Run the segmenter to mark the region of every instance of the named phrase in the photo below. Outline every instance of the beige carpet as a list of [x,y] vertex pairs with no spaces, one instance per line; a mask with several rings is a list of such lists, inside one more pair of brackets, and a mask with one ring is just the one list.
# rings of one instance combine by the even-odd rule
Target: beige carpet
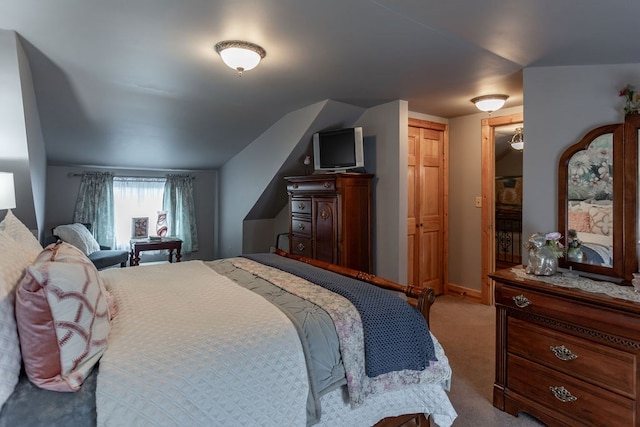
[[454,427],[474,426],[472,427],[498,426],[539,427],[544,425],[525,414],[514,417],[493,407],[492,400],[495,366],[495,307],[470,302],[459,296],[439,296],[432,309],[430,317],[431,330],[442,344],[449,359],[453,371],[452,386],[449,395],[453,405],[459,415],[454,423]]

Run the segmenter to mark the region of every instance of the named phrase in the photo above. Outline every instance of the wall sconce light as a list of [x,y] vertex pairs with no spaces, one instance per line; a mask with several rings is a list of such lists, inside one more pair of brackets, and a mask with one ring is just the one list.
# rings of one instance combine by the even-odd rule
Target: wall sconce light
[[476,97],[470,100],[479,110],[490,113],[496,111],[501,108],[505,103],[508,98],[508,95],[492,94],[494,95],[487,95]]
[[239,76],[245,71],[255,68],[266,55],[266,51],[261,47],[255,44],[249,42],[236,40],[220,41],[215,46],[215,50],[221,57],[224,63],[231,68],[237,71]]
[[0,172],[0,209],[12,209],[16,207],[15,194],[14,180],[13,173],[4,172]]
[[523,128],[519,127],[521,128],[516,128],[515,132],[512,138],[509,142],[509,143],[513,149],[518,151],[522,151],[524,147],[524,143]]

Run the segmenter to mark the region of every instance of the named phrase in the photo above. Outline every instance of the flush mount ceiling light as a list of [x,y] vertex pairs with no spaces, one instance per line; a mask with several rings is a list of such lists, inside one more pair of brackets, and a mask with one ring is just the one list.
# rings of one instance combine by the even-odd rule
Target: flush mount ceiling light
[[509,142],[509,143],[514,150],[522,151],[524,147],[524,143],[523,128],[520,127],[515,129],[515,133],[514,134]]
[[479,110],[490,113],[496,111],[502,107],[505,103],[508,98],[508,95],[492,94],[494,95],[487,95],[476,97],[470,100]]
[[221,57],[224,63],[239,73],[240,77],[243,72],[254,68],[259,64],[260,60],[266,56],[266,51],[261,47],[255,44],[249,42],[236,40],[220,41],[215,46],[215,50]]

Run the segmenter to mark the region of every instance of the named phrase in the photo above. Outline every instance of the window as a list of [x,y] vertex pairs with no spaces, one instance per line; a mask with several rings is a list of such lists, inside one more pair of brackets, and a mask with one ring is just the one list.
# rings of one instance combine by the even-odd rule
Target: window
[[113,187],[114,199],[114,222],[116,238],[116,249],[129,250],[129,241],[131,238],[131,220],[135,217],[149,217],[149,235],[155,235],[155,225],[158,211],[162,210],[165,178],[123,177],[114,177]]

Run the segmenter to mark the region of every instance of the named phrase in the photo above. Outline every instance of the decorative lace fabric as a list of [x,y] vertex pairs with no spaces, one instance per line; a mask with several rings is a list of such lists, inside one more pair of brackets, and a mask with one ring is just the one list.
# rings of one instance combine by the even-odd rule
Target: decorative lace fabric
[[371,378],[366,375],[364,367],[364,339],[361,321],[357,311],[347,300],[323,288],[294,275],[245,258],[230,258],[234,265],[252,273],[284,289],[310,301],[322,307],[333,318],[340,343],[340,349],[345,369],[347,373],[347,384],[351,406],[356,407],[364,403],[367,396],[378,394],[391,390],[398,389],[411,384],[444,383],[450,379],[451,371],[446,356],[441,352],[436,352],[437,361],[431,361],[429,367],[421,371],[408,370],[394,371]]
[[636,302],[640,302],[640,293],[636,292],[634,287],[624,286],[611,282],[594,280],[586,277],[578,276],[565,276],[560,273],[552,276],[534,276],[527,274],[522,267],[515,267],[510,269],[517,277],[522,278],[534,279],[538,281],[547,283],[562,287],[578,289],[588,292],[602,294],[615,298]]

